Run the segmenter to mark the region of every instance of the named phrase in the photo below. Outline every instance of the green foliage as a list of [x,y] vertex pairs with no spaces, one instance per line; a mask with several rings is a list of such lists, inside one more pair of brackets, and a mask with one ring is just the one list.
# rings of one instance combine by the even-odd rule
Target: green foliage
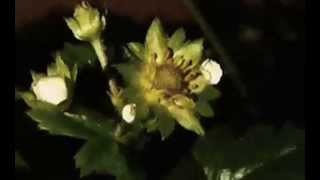
[[114,66],[121,75],[125,82],[126,83],[131,86],[136,87],[137,85],[137,68],[136,64],[132,63],[121,63],[123,64],[118,64]]
[[155,53],[157,56],[156,62],[157,62],[160,64],[164,62],[167,48],[167,38],[160,21],[158,18],[155,18],[149,28],[146,36],[145,45],[146,50],[147,48],[146,55],[146,59],[148,59]]
[[201,116],[206,117],[212,117],[214,116],[214,112],[210,104],[206,101],[202,100],[198,100],[196,103],[196,106],[195,107],[197,111]]
[[168,42],[168,46],[175,51],[179,49],[183,44],[186,39],[186,34],[184,29],[182,28],[180,28],[176,30],[170,38]]
[[208,85],[198,96],[199,99],[205,101],[210,101],[215,100],[221,96],[221,94],[215,87]]
[[45,130],[54,135],[63,135],[87,140],[86,144],[81,148],[79,152],[75,155],[76,167],[80,169],[81,178],[95,172],[107,172],[120,178],[126,177],[132,172],[127,166],[127,161],[125,156],[120,150],[118,142],[114,140],[112,132],[114,127],[110,120],[103,118],[103,116],[97,113],[88,110],[81,107],[76,109],[78,114],[65,113],[54,109],[46,110],[33,109],[27,112],[30,117],[37,122],[40,129]]
[[220,97],[221,96],[219,91],[215,88],[214,87],[209,85],[210,86],[206,86],[206,88],[198,95],[198,99],[196,103],[196,107],[195,108],[198,113],[202,116],[205,117],[212,117],[214,116],[214,112],[212,107],[209,101],[213,101]]
[[114,175],[119,176],[127,172],[126,160],[124,156],[120,153],[118,144],[113,141],[109,139],[89,139],[86,143],[75,156],[76,167],[80,169],[80,176],[82,177],[90,174],[94,172],[106,172]]
[[170,106],[169,109],[171,115],[180,125],[186,129],[194,132],[199,135],[204,136],[205,132],[202,126],[199,121],[199,120],[194,114],[194,113],[187,109],[183,109],[175,106]]
[[138,90],[138,88],[134,88],[134,86],[130,86],[132,87],[125,88],[123,92],[123,94],[128,103],[132,103],[136,104],[136,119],[142,120],[148,117],[149,113],[150,110],[148,105],[145,102],[141,94],[141,91]]
[[129,50],[134,54],[136,58],[142,61],[144,61],[145,60],[144,55],[145,51],[144,49],[144,45],[142,43],[136,42],[130,42],[129,44],[128,42],[128,46],[127,44]]
[[63,50],[61,52],[61,56],[65,63],[70,67],[74,67],[74,65],[77,65],[79,69],[80,69],[88,65],[91,65],[97,62],[97,57],[94,50],[89,44],[85,44],[75,45],[69,43],[65,43],[64,46]]
[[59,108],[51,104],[45,102],[39,101],[38,101],[33,93],[29,91],[24,92],[20,91],[17,91],[17,97],[23,99],[26,104],[33,109],[39,109],[46,110],[55,109],[57,110]]
[[160,106],[155,106],[154,109],[157,121],[157,126],[161,134],[162,140],[164,140],[171,135],[174,130],[175,126],[175,119],[173,119],[170,115],[170,114],[164,107]]
[[50,76],[58,76],[65,77],[71,80],[72,79],[77,78],[75,77],[71,77],[73,76],[70,71],[69,68],[64,62],[61,57],[60,53],[56,53],[55,58],[55,62],[49,65],[47,69],[47,75]]
[[45,130],[54,135],[61,135],[73,137],[83,139],[88,139],[98,137],[110,137],[112,130],[112,125],[109,119],[96,119],[96,116],[84,112],[80,112],[76,114],[66,113],[60,111],[54,108],[45,110],[43,109],[30,109],[27,113],[30,117],[37,122],[40,129]]
[[190,60],[192,63],[191,67],[193,67],[199,63],[202,57],[203,49],[203,39],[199,39],[186,43],[179,49],[174,53],[174,58],[177,58],[182,57],[186,60],[185,64],[189,64]]
[[[297,179],[303,179],[304,172],[298,171],[293,172],[295,169],[290,168],[295,166],[294,164],[303,162],[304,157],[301,153],[304,148],[304,132],[293,128],[294,127],[287,126],[279,133],[275,133],[271,127],[265,126],[257,126],[257,127],[250,129],[246,135],[239,139],[232,136],[230,129],[223,127],[217,127],[210,131],[207,136],[198,140],[193,149],[194,156],[202,165],[207,176],[208,180],[224,180],[245,179],[251,177],[251,179],[266,179],[263,174],[269,173],[269,179],[281,179],[283,175],[287,175],[283,177],[301,177]],[[279,167],[278,172],[272,173],[270,169],[273,167]],[[292,163],[291,164],[283,162],[285,158]],[[277,164],[281,162],[287,166],[282,167]],[[296,175],[292,173],[299,173]]]

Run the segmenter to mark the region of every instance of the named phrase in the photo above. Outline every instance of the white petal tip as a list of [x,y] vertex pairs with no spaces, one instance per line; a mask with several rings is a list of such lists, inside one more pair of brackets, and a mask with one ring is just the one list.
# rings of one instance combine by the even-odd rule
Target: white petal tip
[[68,91],[66,83],[64,79],[65,78],[57,77],[46,77],[39,80],[39,81],[34,84],[32,88],[38,100],[44,101],[52,104],[57,105],[68,98]]
[[209,84],[214,85],[218,84],[223,74],[223,71],[221,67],[217,62],[210,59],[206,59],[201,65],[200,70],[205,78],[209,81]]
[[127,122],[127,123],[131,123],[135,120],[136,112],[136,105],[134,104],[128,104],[124,106],[122,110],[122,116],[123,120]]

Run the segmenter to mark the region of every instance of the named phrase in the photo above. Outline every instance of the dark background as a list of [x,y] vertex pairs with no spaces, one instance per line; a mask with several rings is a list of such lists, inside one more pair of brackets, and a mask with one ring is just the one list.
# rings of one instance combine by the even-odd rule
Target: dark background
[[[223,95],[215,105],[216,118],[202,121],[205,127],[209,128],[217,123],[229,123],[234,127],[235,131],[240,133],[249,126],[258,123],[272,124],[276,127],[281,127],[284,122],[291,122],[299,128],[305,128],[304,111],[304,66],[306,62],[305,1],[301,0],[216,0],[212,2],[208,0],[202,0],[197,3],[200,10],[229,55],[239,74],[238,78],[246,88],[248,97],[242,97],[236,86],[232,82],[227,71],[218,87]],[[78,43],[72,36],[72,34],[63,21],[63,17],[72,14],[72,8],[76,0],[68,1],[56,0],[52,1],[30,0],[15,0],[16,60],[16,78],[15,85],[19,87],[28,88],[31,81],[29,70],[43,71],[51,60],[51,54],[54,50],[62,49],[64,41]],[[126,0],[121,1],[111,0],[109,2],[99,1],[92,2],[103,12],[108,7],[107,26],[104,36],[105,42],[110,45],[110,54],[113,62],[117,62],[121,57],[120,47],[130,41],[143,41],[148,27],[154,15],[160,17],[168,33],[181,26],[185,27],[189,39],[205,36],[198,25],[182,2],[178,0],[138,0],[134,1]],[[16,173],[17,179],[55,179],[63,180],[78,179],[80,172],[74,168],[73,156],[82,145],[82,141],[66,137],[52,136],[42,131],[38,131],[35,123],[22,114],[26,107],[22,102],[17,102],[15,116],[15,145],[30,166],[30,171]],[[193,133],[178,127],[172,136],[163,143],[156,134],[145,147],[142,163],[148,174],[148,179],[160,179],[168,173],[188,150],[196,138]],[[105,113],[110,112],[111,106],[102,106],[106,83],[101,75],[94,70],[86,70],[80,73],[80,83],[77,88],[77,93],[83,97],[82,102]],[[206,41],[206,47],[210,56],[218,61],[222,58]],[[93,175],[83,179],[106,179],[101,175]],[[92,96],[91,89],[96,89]]]

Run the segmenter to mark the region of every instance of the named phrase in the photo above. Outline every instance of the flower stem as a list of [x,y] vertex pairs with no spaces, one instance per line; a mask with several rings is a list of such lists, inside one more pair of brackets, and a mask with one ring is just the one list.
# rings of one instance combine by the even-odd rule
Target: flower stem
[[108,61],[108,60],[107,56],[105,52],[106,48],[103,43],[101,39],[102,38],[97,38],[91,41],[90,42],[93,47],[95,51],[101,66],[103,70],[106,68]]

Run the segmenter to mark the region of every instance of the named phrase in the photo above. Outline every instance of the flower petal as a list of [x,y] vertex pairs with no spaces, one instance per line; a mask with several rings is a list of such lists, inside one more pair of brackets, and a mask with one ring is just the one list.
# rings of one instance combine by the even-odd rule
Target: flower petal
[[146,58],[149,60],[155,53],[156,55],[156,61],[158,64],[162,64],[163,63],[165,59],[164,58],[166,54],[167,48],[167,39],[166,35],[163,30],[160,20],[157,18],[155,18],[149,28],[146,36],[146,40],[145,45],[147,50],[146,51]]
[[44,77],[46,78],[42,78],[36,82],[32,85],[32,89],[35,94],[37,99],[46,102],[56,105],[57,105],[68,98],[68,91],[66,82],[64,78],[60,77]]
[[134,104],[128,104],[124,106],[122,110],[122,116],[123,120],[127,122],[127,123],[131,123],[135,120],[136,112],[136,105]]
[[175,51],[180,48],[183,44],[186,38],[186,36],[185,32],[183,28],[178,28],[180,29],[176,30],[170,38],[168,42],[168,46]]
[[204,130],[201,125],[198,119],[192,112],[192,111],[182,108],[180,108],[176,106],[173,105],[168,108],[171,114],[181,126],[188,130],[192,131],[202,136],[205,134]]
[[[182,60],[184,61],[182,67],[183,69],[188,67],[188,66],[192,67],[196,66],[199,62],[202,56],[203,48],[203,41],[205,41],[201,38],[185,44],[179,49],[174,53],[174,59],[180,61],[178,60]],[[180,62],[176,62],[176,63],[180,64]]]
[[206,59],[201,65],[200,70],[205,78],[206,79],[210,82],[209,83],[213,85],[218,84],[223,74],[223,72],[220,65],[217,62],[210,59]]

